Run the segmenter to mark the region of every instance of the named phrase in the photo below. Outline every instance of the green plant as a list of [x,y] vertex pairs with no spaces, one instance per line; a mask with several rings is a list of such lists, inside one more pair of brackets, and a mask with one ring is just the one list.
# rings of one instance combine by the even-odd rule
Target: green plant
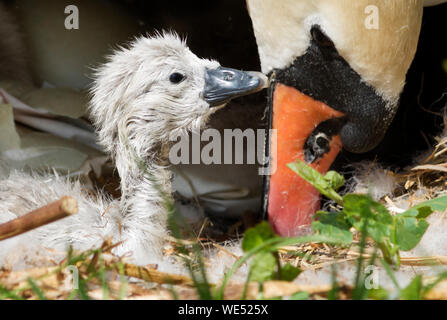
[[278,251],[281,247],[295,244],[312,242],[317,243],[323,243],[343,245],[349,244],[352,240],[352,233],[348,238],[346,233],[340,233],[336,232],[332,233],[319,229],[318,224],[313,235],[291,238],[284,238],[276,236],[270,226],[267,222],[261,222],[260,224],[246,231],[243,240],[242,245],[245,255],[239,259],[225,275],[222,284],[217,293],[217,299],[224,299],[224,290],[234,272],[251,258],[253,258],[250,264],[249,275],[246,282],[255,281],[261,283],[272,279],[291,281],[299,275],[300,271],[299,269],[288,264],[282,266],[279,260]]
[[387,263],[398,266],[400,265],[400,257],[399,250],[408,251],[412,249],[419,243],[428,227],[427,217],[436,211],[445,211],[447,207],[447,196],[441,197],[421,203],[400,214],[392,215],[384,206],[367,195],[355,194],[339,195],[336,190],[344,184],[344,178],[334,171],[330,171],[324,176],[303,162],[295,162],[287,166],[312,185],[321,193],[339,204],[342,208],[337,212],[330,212],[319,211],[313,224],[313,229],[323,235],[332,235],[336,234],[343,235],[346,240],[352,236],[351,228],[365,235],[366,238],[372,239],[381,251],[383,257]]
[[[439,280],[430,286],[423,287],[420,280],[417,276],[408,287],[401,290],[394,278],[391,265],[398,269],[400,265],[400,250],[407,251],[413,249],[420,241],[428,227],[427,217],[435,211],[444,211],[447,207],[447,196],[442,197],[421,203],[398,215],[391,215],[383,205],[375,201],[369,195],[353,194],[340,195],[337,190],[345,184],[345,178],[336,172],[331,171],[324,175],[302,162],[295,162],[287,166],[316,188],[319,192],[337,203],[340,209],[335,212],[318,211],[312,224],[313,235],[294,238],[283,238],[276,236],[267,222],[263,222],[245,232],[242,244],[245,255],[237,261],[225,276],[222,285],[217,294],[217,298],[222,299],[225,287],[236,270],[251,259],[247,284],[251,281],[262,283],[272,279],[291,281],[299,275],[300,270],[288,264],[281,265],[278,254],[278,249],[282,246],[309,242],[339,245],[352,245],[354,235],[353,230],[360,234],[360,250],[352,295],[352,299],[383,299],[390,296],[383,288],[376,289],[366,289],[363,271],[363,254],[368,239],[372,239],[382,254],[381,262],[394,281],[403,299],[411,297],[423,297]],[[330,293],[330,298],[337,298],[338,288],[336,281],[336,272],[334,268],[333,273],[333,288]],[[368,262],[372,266],[377,257],[376,251]]]

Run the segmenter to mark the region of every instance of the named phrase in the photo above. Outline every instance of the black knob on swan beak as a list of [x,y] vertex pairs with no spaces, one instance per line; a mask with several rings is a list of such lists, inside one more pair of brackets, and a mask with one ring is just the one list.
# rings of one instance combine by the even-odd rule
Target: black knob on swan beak
[[228,68],[220,67],[216,69],[207,69],[205,73],[205,85],[203,97],[210,105],[210,107],[222,106],[229,102],[231,99],[257,92],[267,87],[268,85],[267,77],[263,74],[259,72],[247,72]]

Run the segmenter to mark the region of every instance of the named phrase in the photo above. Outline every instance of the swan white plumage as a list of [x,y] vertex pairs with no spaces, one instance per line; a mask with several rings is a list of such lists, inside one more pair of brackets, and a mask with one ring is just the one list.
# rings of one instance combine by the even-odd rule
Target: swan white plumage
[[163,194],[171,194],[171,174],[167,167],[169,146],[172,139],[190,131],[199,130],[214,111],[234,97],[260,90],[265,86],[265,77],[259,73],[248,73],[220,67],[219,62],[197,58],[177,35],[169,33],[148,38],[142,37],[134,41],[129,48],[121,48],[109,57],[109,61],[97,70],[93,88],[90,109],[92,118],[98,133],[100,143],[114,160],[121,179],[122,198],[113,202],[101,193],[97,197],[84,193],[79,182],[71,184],[63,178],[51,175],[44,176],[30,175],[14,171],[9,178],[0,182],[0,223],[5,222],[66,195],[70,195],[78,199],[79,213],[73,216],[35,230],[15,238],[0,242],[0,265],[8,263],[21,267],[34,262],[23,260],[38,248],[47,248],[63,252],[71,245],[75,249],[84,250],[101,244],[105,238],[111,237],[114,242],[123,242],[113,252],[119,255],[129,254],[132,262],[139,264],[160,262],[163,242],[168,234],[166,224],[168,213],[163,204]]

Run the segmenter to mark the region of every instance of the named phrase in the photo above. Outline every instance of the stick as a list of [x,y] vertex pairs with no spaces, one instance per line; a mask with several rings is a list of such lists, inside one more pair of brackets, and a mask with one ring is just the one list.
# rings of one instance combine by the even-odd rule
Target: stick
[[186,276],[166,273],[156,270],[125,263],[124,266],[124,275],[144,280],[150,282],[161,284],[184,285],[192,285],[193,282],[192,279]]
[[[447,256],[428,256],[424,257],[401,257],[400,259],[401,265],[414,266],[428,266],[447,265]],[[348,251],[348,256],[357,257],[359,256],[359,253],[355,251],[350,251],[349,253]],[[371,254],[363,254],[363,259],[367,259],[371,258]]]
[[0,225],[0,241],[22,234],[28,231],[50,223],[77,213],[78,209],[76,200],[68,196],[64,196],[58,201],[54,202],[20,217]]

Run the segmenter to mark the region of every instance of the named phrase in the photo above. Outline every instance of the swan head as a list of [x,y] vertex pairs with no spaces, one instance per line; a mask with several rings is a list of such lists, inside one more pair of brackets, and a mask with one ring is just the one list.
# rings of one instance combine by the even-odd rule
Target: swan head
[[141,37],[132,42],[128,48],[121,48],[113,53],[105,64],[96,71],[90,108],[91,114],[99,136],[99,141],[106,150],[114,156],[124,147],[131,147],[138,157],[146,159],[155,155],[154,148],[163,148],[170,138],[190,131],[197,130],[204,124],[210,115],[233,98],[259,91],[266,86],[266,78],[261,73],[247,72],[221,67],[217,61],[199,58],[189,50],[184,41],[172,33],[165,33],[150,37]]
[[274,78],[270,85],[271,97],[269,104],[272,128],[277,130],[276,139],[271,139],[271,159],[275,159],[278,166],[276,172],[266,178],[266,194],[263,206],[273,227],[280,235],[291,236],[300,234],[312,223],[313,215],[320,207],[320,196],[318,191],[290,170],[286,164],[299,160],[304,161],[322,174],[328,171],[341,149],[354,153],[364,153],[372,150],[380,143],[398,108],[399,98],[404,86],[407,72],[416,52],[422,21],[423,1],[393,0],[382,1],[378,0],[320,0],[316,1],[300,0],[247,0],[249,10],[258,46],[262,69]]

